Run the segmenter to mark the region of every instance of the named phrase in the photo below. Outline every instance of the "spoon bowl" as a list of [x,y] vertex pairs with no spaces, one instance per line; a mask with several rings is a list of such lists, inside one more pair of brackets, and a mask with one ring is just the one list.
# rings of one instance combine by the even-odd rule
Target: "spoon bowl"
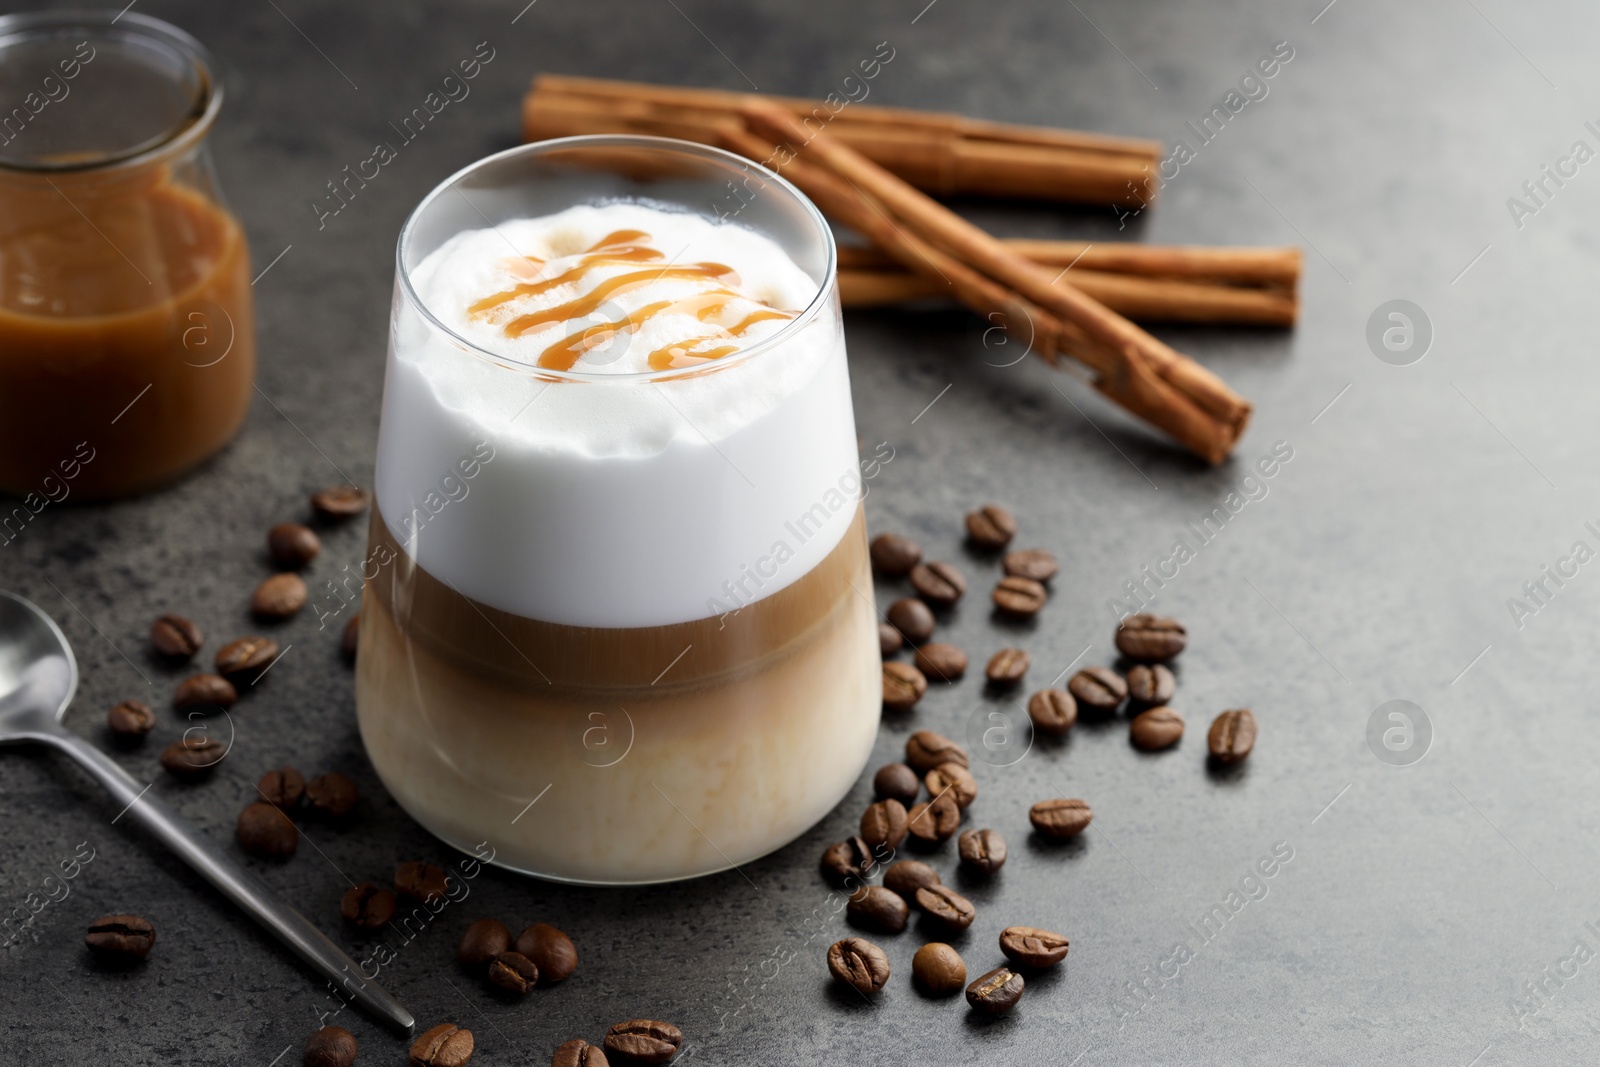
[[66,637],[51,618],[25,598],[0,590],[0,743],[37,739],[38,725],[58,722],[64,715],[76,691],[78,676],[76,661]]

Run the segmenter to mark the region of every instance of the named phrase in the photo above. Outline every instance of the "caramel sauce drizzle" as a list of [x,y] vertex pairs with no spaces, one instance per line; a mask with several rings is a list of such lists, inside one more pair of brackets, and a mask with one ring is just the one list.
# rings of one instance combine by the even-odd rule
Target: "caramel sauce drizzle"
[[[705,344],[740,336],[758,322],[794,318],[794,313],[774,308],[736,291],[739,276],[727,265],[706,262],[674,267],[625,272],[602,281],[581,297],[535,312],[517,316],[503,326],[506,336],[514,338],[591,314],[612,297],[666,279],[715,281],[708,289],[685,298],[652,302],[619,319],[589,326],[545,348],[537,361],[540,368],[571,371],[584,353],[642,325],[658,314],[691,314],[710,327],[710,334],[671,343],[650,353],[646,360],[653,371],[701,365],[740,350],[740,344]],[[502,262],[509,274],[527,280],[511,289],[491,295],[470,305],[469,314],[481,316],[517,299],[535,296],[581,280],[596,267],[660,261],[663,253],[649,245],[650,234],[639,230],[619,230],[607,235],[581,253],[576,265],[546,279],[538,276],[546,261],[529,255]],[[715,322],[735,299],[764,304],[728,327]]]

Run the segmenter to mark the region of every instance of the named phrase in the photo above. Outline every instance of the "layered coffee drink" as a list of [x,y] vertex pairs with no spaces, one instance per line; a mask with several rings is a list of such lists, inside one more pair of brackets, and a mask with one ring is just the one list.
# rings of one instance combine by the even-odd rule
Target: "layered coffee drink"
[[[775,236],[657,199],[603,197],[538,216],[508,217],[516,198],[502,196],[491,226],[424,226],[436,198],[475,197],[457,184],[427,200],[402,237],[401,272],[383,408],[358,662],[357,711],[366,748],[390,792],[424,827],[462,848],[487,840],[505,865],[555,879],[595,883],[651,882],[690,877],[741,864],[795,839],[836,804],[862,771],[877,729],[881,683],[861,499],[862,485],[829,241],[821,221],[792,188],[769,180],[764,195],[779,198],[795,229]],[[682,168],[735,168],[712,150],[647,140],[630,159],[629,189],[641,163],[666,163],[665,192],[683,185]],[[787,249],[812,240],[804,267]],[[508,185],[536,180],[517,170]]]

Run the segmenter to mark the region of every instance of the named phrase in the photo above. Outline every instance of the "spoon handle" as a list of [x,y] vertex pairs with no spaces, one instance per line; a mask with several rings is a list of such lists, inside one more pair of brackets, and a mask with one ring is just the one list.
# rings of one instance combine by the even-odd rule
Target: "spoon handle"
[[99,781],[125,807],[113,822],[126,816],[139,823],[316,970],[320,971],[346,996],[397,1027],[408,1030],[415,1024],[412,1014],[373,980],[363,977],[358,963],[298,912],[283,902],[261,881],[216,847],[172,810],[95,747],[59,726],[42,738],[67,754]]

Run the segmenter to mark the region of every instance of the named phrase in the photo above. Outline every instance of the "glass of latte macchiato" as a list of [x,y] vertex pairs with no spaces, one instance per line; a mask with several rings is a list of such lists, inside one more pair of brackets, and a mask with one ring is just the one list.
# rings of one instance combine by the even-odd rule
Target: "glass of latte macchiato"
[[794,840],[840,801],[863,769],[878,726],[882,684],[862,506],[864,480],[853,420],[830,230],[816,210],[793,186],[752,163],[711,148],[650,137],[586,137],[543,142],[494,155],[449,178],[416,208],[400,237],[358,660],[357,704],[363,742],[388,789],[419,822],[447,842],[468,849],[487,841],[503,865],[548,878],[587,883],[641,883],[687,878],[739,865]]

